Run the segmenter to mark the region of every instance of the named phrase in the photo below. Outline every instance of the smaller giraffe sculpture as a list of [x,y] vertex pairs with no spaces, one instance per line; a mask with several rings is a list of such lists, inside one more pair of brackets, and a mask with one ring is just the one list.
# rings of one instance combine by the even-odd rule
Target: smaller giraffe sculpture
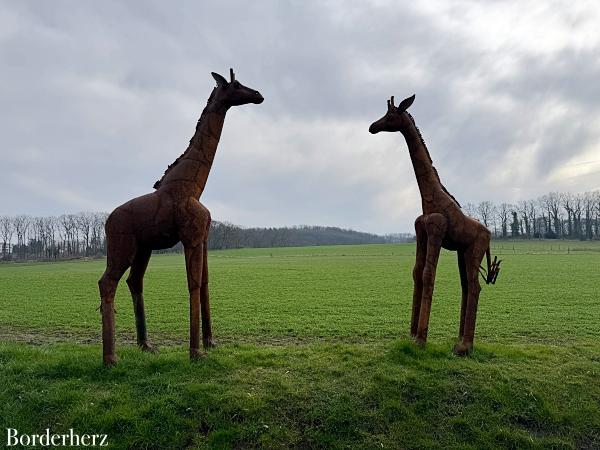
[[104,365],[116,364],[115,345],[115,321],[114,302],[115,292],[119,281],[127,269],[131,267],[127,282],[132,297],[136,324],[138,346],[145,351],[154,351],[147,336],[143,292],[143,279],[152,251],[171,247],[181,240],[184,247],[190,306],[190,359],[196,359],[206,355],[200,349],[199,327],[201,314],[203,347],[208,348],[214,346],[211,328],[208,283],[207,239],[211,220],[209,210],[199,202],[213,163],[227,111],[233,106],[263,103],[263,97],[258,91],[248,88],[235,79],[234,71],[230,68],[230,82],[219,74],[211,73],[217,85],[212,91],[198,122],[193,136],[187,149],[165,172],[162,178],[154,184],[155,191],[133,199],[118,207],[111,213],[106,222],[107,256],[107,267],[99,282],[101,301],[103,352]]
[[[394,104],[394,97],[387,101],[387,113],[369,127],[369,132],[375,134],[383,131],[390,132],[401,131],[406,141],[421,196],[423,214],[416,219],[415,224],[417,245],[416,254],[416,261],[413,272],[414,285],[411,324],[411,334],[416,340],[417,344],[424,345],[426,341],[437,265],[441,247],[457,252],[462,294],[460,317],[459,341],[454,348],[454,353],[464,355],[470,352],[473,346],[477,310],[480,291],[479,274],[481,274],[487,284],[494,284],[498,276],[500,263],[496,257],[491,262],[490,247],[491,233],[484,225],[463,213],[459,203],[443,186],[421,135],[413,118],[407,111],[415,99],[414,95],[402,101],[397,108]],[[480,266],[485,254],[487,258],[487,271]]]

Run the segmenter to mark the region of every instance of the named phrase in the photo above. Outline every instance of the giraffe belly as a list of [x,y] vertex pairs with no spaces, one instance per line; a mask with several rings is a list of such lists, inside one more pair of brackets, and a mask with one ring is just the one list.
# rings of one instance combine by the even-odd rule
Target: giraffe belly
[[442,240],[442,247],[447,250],[454,251],[458,250],[461,247],[456,242],[451,239],[447,239]]
[[151,246],[148,247],[152,249],[152,250],[156,250],[167,249],[172,247],[177,244],[180,240],[177,236],[176,238],[170,237],[165,237],[165,238],[157,241],[153,241]]
[[146,229],[138,231],[137,238],[139,245],[155,250],[170,248],[177,244],[180,240],[179,235],[175,229],[169,230],[165,230],[161,227],[157,226],[153,226]]

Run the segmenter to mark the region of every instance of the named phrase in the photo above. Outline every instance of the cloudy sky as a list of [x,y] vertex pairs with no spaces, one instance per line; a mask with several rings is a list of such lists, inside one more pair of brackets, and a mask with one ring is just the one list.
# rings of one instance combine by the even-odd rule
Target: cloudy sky
[[101,1],[0,1],[0,214],[57,215],[85,210],[108,211],[133,197],[149,192],[168,164],[184,151],[214,83],[210,71],[226,74],[232,66],[239,81],[262,92],[266,102],[232,109],[228,114],[217,156],[201,201],[211,210],[213,218],[250,226],[317,224],[339,226],[380,233],[410,231],[420,208],[420,198],[404,140],[400,133],[369,135],[369,124],[384,114],[390,94],[399,99],[417,94],[411,111],[422,132],[444,184],[463,204],[485,200],[514,202],[554,191],[583,192],[600,188],[600,9],[595,1],[371,1],[105,2]]

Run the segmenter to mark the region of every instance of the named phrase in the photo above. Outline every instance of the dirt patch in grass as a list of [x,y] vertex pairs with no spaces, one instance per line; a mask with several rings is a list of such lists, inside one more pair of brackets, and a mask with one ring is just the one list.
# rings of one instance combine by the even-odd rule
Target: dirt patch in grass
[[[30,345],[39,345],[67,343],[72,344],[101,344],[100,327],[97,333],[86,330],[61,330],[24,328],[2,325],[0,329],[0,341],[6,342],[23,343]],[[217,344],[252,344],[272,346],[306,345],[316,343],[331,343],[370,344],[381,343],[381,339],[366,337],[356,337],[352,338],[325,336],[297,336],[293,335],[285,336],[251,336],[217,336]],[[187,334],[179,337],[163,332],[155,332],[150,335],[150,341],[160,347],[173,347],[185,345],[189,342]],[[136,345],[136,337],[134,333],[126,332],[117,334],[117,345]]]

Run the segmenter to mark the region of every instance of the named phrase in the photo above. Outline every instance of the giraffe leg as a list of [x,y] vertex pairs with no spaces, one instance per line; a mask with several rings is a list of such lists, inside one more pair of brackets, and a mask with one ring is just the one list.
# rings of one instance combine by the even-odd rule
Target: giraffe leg
[[133,252],[135,248],[135,238],[124,235],[117,238],[108,238],[107,268],[98,283],[100,292],[101,302],[100,307],[102,318],[103,361],[105,366],[115,365],[117,361],[115,351],[115,320],[114,299],[117,286],[119,281],[129,266]]
[[417,336],[417,331],[420,312],[423,288],[423,274],[427,253],[427,235],[425,227],[424,216],[420,216],[415,222],[416,239],[417,243],[416,254],[416,260],[413,272],[413,281],[414,285],[413,292],[413,297],[411,321],[411,327],[410,332],[412,337]]
[[[190,359],[195,360],[207,355],[200,348],[200,319],[201,309],[203,309],[203,329],[206,337],[211,338],[210,329],[210,318],[207,294],[203,303],[201,299],[201,293],[203,284],[204,264],[206,256],[204,249],[207,241],[209,225],[211,220],[209,211],[194,198],[189,198],[186,202],[182,202],[179,207],[178,222],[179,234],[184,247],[190,303]],[[206,284],[204,293],[208,294],[208,285]]]
[[200,294],[202,281],[203,265],[203,250],[204,244],[202,243],[195,246],[184,246],[185,254],[187,275],[190,300],[190,359],[195,360],[207,355],[200,349]]
[[207,256],[208,244],[207,239],[205,239],[202,252],[203,253],[202,274],[200,293],[200,303],[202,327],[202,336],[204,349],[217,346],[212,337],[209,296],[208,281],[208,260]]
[[430,312],[436,272],[437,265],[443,238],[445,234],[447,226],[447,219],[441,214],[437,213],[433,213],[426,216],[425,223],[427,234],[427,251],[424,270],[423,271],[423,292],[419,317],[416,339],[417,344],[423,345],[426,341],[427,337]]
[[464,321],[463,334],[460,341],[454,346],[454,353],[458,355],[466,355],[472,350],[473,344],[478,304],[479,296],[481,289],[479,281],[479,268],[488,245],[490,237],[488,232],[477,239],[473,246],[466,251],[465,256],[468,291],[467,302]]
[[152,251],[148,248],[140,248],[136,253],[131,268],[130,273],[126,281],[128,285],[132,298],[136,323],[137,341],[138,346],[144,351],[154,352],[155,348],[148,342],[145,314],[143,291],[143,279]]
[[460,278],[462,294],[461,303],[460,317],[459,334],[459,339],[462,339],[464,332],[464,326],[466,310],[467,303],[468,297],[468,283],[466,269],[465,254],[463,250],[458,250],[457,255]]

